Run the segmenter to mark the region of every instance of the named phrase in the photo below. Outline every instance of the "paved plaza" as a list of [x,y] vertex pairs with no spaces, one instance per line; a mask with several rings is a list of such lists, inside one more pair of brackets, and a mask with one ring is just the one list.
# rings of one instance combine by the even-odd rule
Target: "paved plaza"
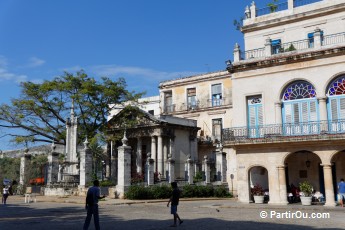
[[[309,207],[298,205],[278,206],[254,204],[243,204],[231,199],[226,199],[222,200],[182,200],[179,206],[178,212],[184,221],[184,223],[176,228],[183,229],[195,229],[199,230],[208,229],[281,229],[345,229],[345,208],[337,207],[330,208],[321,206],[314,205]],[[47,229],[51,230],[56,229],[81,229],[86,215],[83,202],[84,198],[76,197],[53,199],[45,197],[37,197],[37,203],[24,204],[24,197],[14,196],[9,197],[8,206],[0,205],[0,230],[23,230],[32,229],[36,230]],[[167,206],[165,201],[157,202],[149,201],[145,203],[141,201],[137,202],[109,199],[105,201],[100,202],[100,217],[102,229],[143,229],[147,230],[160,229],[171,229],[172,217]],[[327,215],[323,218],[310,218],[314,215]],[[260,215],[265,216],[266,213],[267,218],[261,218]],[[92,221],[90,229],[94,229]]]

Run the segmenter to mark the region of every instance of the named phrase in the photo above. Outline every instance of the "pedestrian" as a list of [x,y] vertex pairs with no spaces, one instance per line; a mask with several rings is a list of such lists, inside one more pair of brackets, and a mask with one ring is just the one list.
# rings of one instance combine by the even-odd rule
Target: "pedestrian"
[[9,187],[7,184],[6,187],[5,185],[3,189],[2,202],[5,206],[6,204],[6,202],[9,195]]
[[170,226],[172,227],[176,227],[177,225],[176,223],[178,218],[179,221],[179,225],[181,225],[183,222],[180,218],[177,212],[177,207],[179,203],[180,191],[178,188],[177,183],[178,182],[172,182],[171,185],[173,189],[172,195],[168,202],[167,206],[168,208],[171,201],[171,214],[173,214],[174,218],[174,224]]
[[87,216],[84,223],[83,229],[86,230],[87,230],[89,226],[91,221],[92,215],[94,216],[94,221],[95,229],[98,230],[100,229],[99,220],[98,200],[106,197],[105,196],[104,194],[101,198],[100,194],[99,181],[97,180],[96,179],[93,183],[94,186],[88,189],[87,195],[86,198],[86,205],[85,207],[87,211]]
[[340,182],[338,184],[338,190],[339,202],[342,208],[343,207],[344,207],[345,191],[345,183],[343,178],[341,178]]

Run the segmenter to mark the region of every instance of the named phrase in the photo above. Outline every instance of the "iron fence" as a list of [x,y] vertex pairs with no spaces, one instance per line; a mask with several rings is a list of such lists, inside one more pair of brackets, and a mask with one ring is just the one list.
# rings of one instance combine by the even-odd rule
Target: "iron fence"
[[324,36],[323,39],[322,44],[323,46],[328,45],[336,44],[345,42],[345,32],[341,32],[343,33],[340,33],[329,35]]

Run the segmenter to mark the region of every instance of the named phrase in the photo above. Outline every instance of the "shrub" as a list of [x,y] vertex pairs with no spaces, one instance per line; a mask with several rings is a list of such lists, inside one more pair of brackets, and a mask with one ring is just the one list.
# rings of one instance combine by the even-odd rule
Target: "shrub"
[[193,177],[193,181],[194,183],[198,182],[203,181],[203,176],[202,172],[198,171],[200,172],[197,172],[195,176]]
[[171,186],[166,185],[163,185],[159,186],[154,186],[150,187],[150,191],[151,195],[154,199],[165,199],[170,198],[172,193],[172,190]]
[[149,199],[151,198],[149,190],[150,189],[144,186],[142,186],[134,185],[129,187],[127,192],[125,194],[125,198],[128,199],[134,200],[137,199]]
[[100,186],[104,187],[108,187],[116,185],[112,182],[113,181],[107,180],[103,181],[100,181]]
[[197,186],[189,185],[185,185],[182,190],[181,195],[181,197],[185,197],[188,198],[192,197],[196,197],[195,193],[196,189],[194,188]]
[[224,186],[218,186],[214,188],[214,196],[217,197],[232,197],[232,196],[229,192],[227,188]]

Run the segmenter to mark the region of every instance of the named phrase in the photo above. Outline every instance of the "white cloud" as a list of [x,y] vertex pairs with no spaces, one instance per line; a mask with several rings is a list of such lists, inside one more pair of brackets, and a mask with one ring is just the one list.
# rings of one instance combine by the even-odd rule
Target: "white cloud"
[[188,71],[175,72],[171,72],[159,71],[147,68],[136,67],[132,66],[128,66],[106,65],[99,65],[97,66],[93,66],[89,69],[93,72],[98,75],[103,76],[107,76],[116,75],[120,77],[130,78],[133,77],[144,77],[147,79],[145,80],[161,81],[173,79],[199,74],[201,73]]
[[27,80],[27,76],[22,74],[17,74],[13,73],[8,70],[8,61],[5,57],[0,55],[0,81],[9,80],[13,80],[18,83],[22,82]]
[[31,57],[29,60],[29,64],[28,62],[27,67],[37,67],[42,65],[47,61],[38,58],[36,57]]

